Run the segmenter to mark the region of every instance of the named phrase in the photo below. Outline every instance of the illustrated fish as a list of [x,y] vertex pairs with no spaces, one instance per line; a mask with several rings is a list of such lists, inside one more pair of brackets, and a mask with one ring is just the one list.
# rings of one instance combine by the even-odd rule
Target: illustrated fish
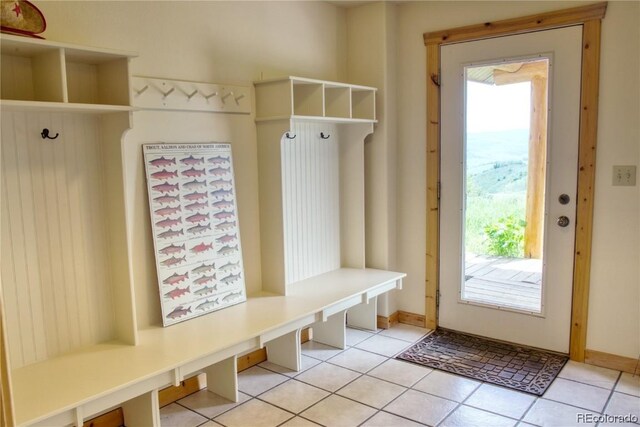
[[211,229],[211,224],[206,224],[208,225],[197,225],[193,227],[187,228],[187,232],[191,234],[198,234],[207,231]]
[[239,261],[235,263],[233,263],[229,262],[222,266],[217,269],[220,271],[225,272],[235,270],[235,269],[240,267],[240,263]]
[[176,285],[181,282],[187,279],[188,279],[188,272],[184,273],[186,274],[181,274],[175,273],[164,280],[163,279],[163,284],[172,285]]
[[173,230],[171,229],[166,231],[159,234],[158,235],[159,238],[165,239],[175,237],[181,235],[185,234],[184,233],[182,229],[177,230]]
[[208,203],[204,202],[195,202],[191,204],[185,206],[185,209],[189,211],[196,211],[200,209],[206,208],[208,207]]
[[233,301],[240,298],[242,294],[242,293],[240,290],[239,292],[231,293],[225,296],[222,300],[222,302],[226,302],[225,303]]
[[154,190],[163,193],[169,193],[178,190],[179,186],[178,184],[170,184],[166,181],[161,184],[156,185],[151,187]]
[[209,216],[204,214],[195,214],[186,218],[186,221],[192,223],[198,223],[209,220]]
[[227,255],[235,252],[239,249],[236,247],[228,246],[224,246],[218,250],[217,253],[220,255]]
[[217,167],[212,169],[211,170],[210,168],[209,173],[215,176],[221,176],[225,175],[229,173],[229,169],[227,168]]
[[195,295],[200,296],[207,295],[212,293],[217,290],[217,285],[213,285],[215,286],[206,286],[194,292]]
[[200,253],[213,249],[213,243],[207,244],[203,242],[191,248],[190,251],[197,254]]
[[165,169],[160,170],[162,171],[155,172],[150,175],[152,178],[157,179],[167,179],[175,177],[179,176],[178,175],[177,171],[168,171]]
[[184,288],[177,288],[170,291],[164,294],[165,297],[168,298],[174,299],[178,298],[187,293],[190,293],[190,287],[188,286]]
[[179,196],[175,196],[163,195],[164,196],[160,196],[153,199],[154,201],[163,204],[168,204],[176,202],[179,202]]
[[172,244],[163,248],[158,251],[159,252],[165,255],[167,255],[181,252],[185,250],[185,245],[179,246]]
[[207,193],[205,192],[192,192],[194,193],[190,193],[184,196],[185,199],[192,201],[196,200],[205,199],[207,198]]
[[181,211],[180,207],[165,207],[154,211],[155,214],[157,215],[164,216],[168,216]]
[[220,201],[215,202],[211,205],[215,208],[218,209],[224,209],[233,208],[234,204],[233,202],[224,200],[220,200]]
[[223,198],[228,196],[233,195],[233,190],[218,189],[220,190],[213,191],[209,194],[212,194],[210,195],[216,198]]
[[197,274],[202,274],[212,270],[215,268],[215,264],[213,262],[210,266],[204,263],[192,270],[191,271],[192,273]]
[[182,218],[178,217],[173,219],[172,218],[168,218],[160,221],[156,223],[155,222],[156,226],[163,228],[168,228],[181,223],[181,219]]
[[193,283],[200,285],[203,285],[212,281],[215,280],[215,275],[212,275],[210,276],[205,275],[193,281]]
[[234,216],[234,211],[226,212],[228,211],[223,211],[212,215],[217,219],[220,220],[229,218],[233,218],[235,215]]
[[208,184],[212,187],[216,188],[220,188],[231,185],[231,181],[222,179],[217,179],[219,180],[212,181]]
[[198,180],[194,178],[194,180],[188,182],[183,184],[183,187],[189,190],[206,186],[206,180],[198,181]]
[[241,276],[241,274],[238,274],[234,275],[232,274],[220,280],[222,282],[226,284],[232,283],[237,281],[240,280]]
[[191,308],[185,309],[181,306],[178,306],[170,313],[166,316],[166,318],[173,319],[179,318],[191,313]]
[[202,311],[207,311],[211,309],[220,304],[217,300],[206,300],[206,301],[198,305],[195,309],[195,310]]
[[235,234],[228,234],[215,239],[218,242],[224,244],[237,240],[237,235]]
[[237,226],[235,221],[226,221],[228,222],[223,222],[216,225],[215,227],[217,230],[224,231],[229,230]]
[[162,265],[165,266],[171,266],[179,264],[185,261],[186,259],[185,257],[179,258],[178,258],[174,256],[172,257],[167,259],[161,262]]
[[224,156],[216,156],[208,159],[208,163],[212,164],[213,165],[218,165],[223,164],[229,162],[229,158]]
[[162,157],[152,160],[148,163],[156,167],[165,167],[173,164],[177,164],[175,158],[165,158],[163,155]]
[[193,167],[191,168],[181,172],[182,176],[193,177],[198,177],[202,176],[206,173],[204,169],[196,169]]
[[197,158],[192,155],[189,156],[189,157],[181,159],[180,161],[182,164],[189,165],[195,165],[200,164],[204,162],[204,157],[198,158]]

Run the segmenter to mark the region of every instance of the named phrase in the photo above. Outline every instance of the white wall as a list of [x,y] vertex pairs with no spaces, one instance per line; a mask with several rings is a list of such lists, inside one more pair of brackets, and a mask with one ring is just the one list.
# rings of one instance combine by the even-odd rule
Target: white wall
[[[346,21],[345,10],[324,2],[208,2],[186,1],[164,2],[82,1],[72,2],[37,2],[47,20],[46,39],[137,52],[140,56],[132,61],[132,74],[177,79],[249,85],[255,80],[292,75],[331,80],[344,80],[346,72],[346,51],[344,47]],[[241,233],[247,290],[251,293],[261,290],[257,147],[254,116],[192,113],[154,113],[136,112],[134,116],[134,129],[126,135],[127,199],[131,207],[129,218],[132,224],[133,265],[138,327],[161,323],[140,144],[159,140],[174,142],[231,141],[233,149]]]
[[[611,188],[611,165],[616,164],[638,164],[639,125],[640,119],[638,77],[640,73],[638,65],[640,49],[638,44],[639,6],[637,2],[615,2],[609,2],[607,15],[603,21],[602,48],[601,88],[592,271],[587,348],[637,358],[640,351],[640,276],[638,268],[640,256],[639,203],[639,188]],[[578,6],[578,2],[409,2],[399,5],[398,36],[398,188],[398,269],[408,273],[403,292],[398,295],[398,309],[416,313],[424,313],[426,229],[425,171],[426,59],[422,35],[427,32]]]

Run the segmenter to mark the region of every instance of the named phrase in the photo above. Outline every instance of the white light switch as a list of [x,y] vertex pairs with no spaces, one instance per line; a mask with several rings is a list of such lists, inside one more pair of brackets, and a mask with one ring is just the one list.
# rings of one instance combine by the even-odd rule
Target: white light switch
[[624,166],[618,165],[613,167],[613,186],[636,186],[636,166],[632,165]]

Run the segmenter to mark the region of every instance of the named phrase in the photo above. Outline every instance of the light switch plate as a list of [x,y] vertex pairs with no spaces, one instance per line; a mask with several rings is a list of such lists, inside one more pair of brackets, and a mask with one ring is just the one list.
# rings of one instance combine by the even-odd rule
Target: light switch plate
[[613,186],[636,186],[636,165],[613,165]]

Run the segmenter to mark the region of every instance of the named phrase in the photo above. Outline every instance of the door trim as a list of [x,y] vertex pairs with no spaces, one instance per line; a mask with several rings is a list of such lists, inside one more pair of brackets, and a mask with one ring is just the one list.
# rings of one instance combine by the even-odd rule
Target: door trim
[[426,152],[427,160],[426,277],[425,326],[431,330],[437,327],[437,304],[439,288],[439,229],[440,137],[440,47],[447,44],[518,34],[575,25],[583,25],[579,138],[577,202],[570,341],[570,359],[583,362],[585,358],[591,255],[598,109],[601,22],[606,12],[607,2],[591,5],[511,19],[468,26],[434,32],[424,33],[427,65],[427,91]]

